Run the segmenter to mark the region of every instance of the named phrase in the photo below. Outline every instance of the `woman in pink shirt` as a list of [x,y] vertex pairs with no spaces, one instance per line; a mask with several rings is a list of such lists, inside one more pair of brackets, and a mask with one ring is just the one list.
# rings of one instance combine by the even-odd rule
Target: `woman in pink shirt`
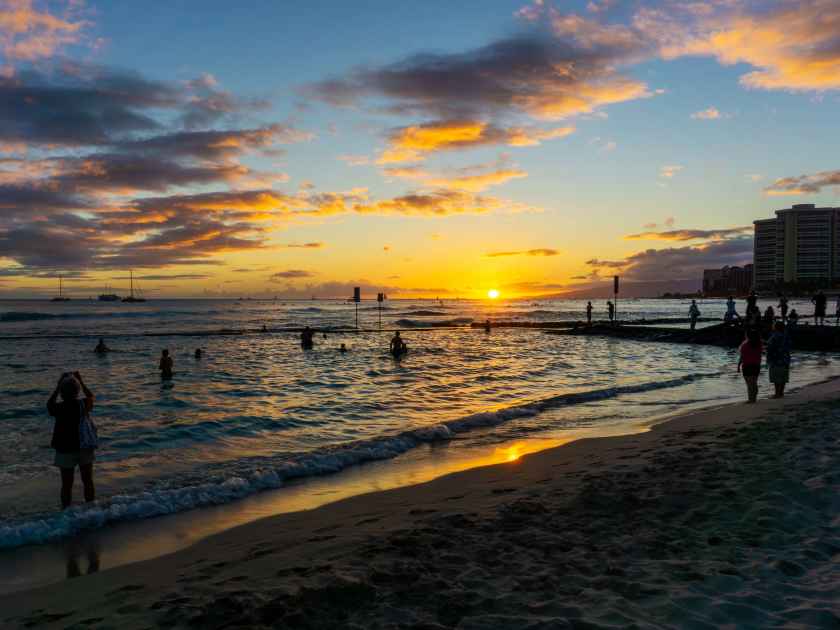
[[739,349],[740,356],[737,370],[742,373],[747,386],[748,400],[749,403],[755,403],[757,398],[758,390],[757,382],[760,371],[762,359],[762,343],[759,331],[755,329],[748,329],[745,340],[741,345]]

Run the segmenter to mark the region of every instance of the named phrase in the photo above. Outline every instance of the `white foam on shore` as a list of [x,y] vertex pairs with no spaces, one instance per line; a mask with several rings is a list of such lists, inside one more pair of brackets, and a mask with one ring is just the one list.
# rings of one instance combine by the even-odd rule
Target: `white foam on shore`
[[558,395],[491,412],[477,413],[448,422],[403,432],[398,434],[354,442],[338,447],[316,451],[276,465],[257,467],[246,473],[181,487],[164,487],[133,494],[116,495],[89,505],[76,506],[61,512],[51,513],[9,524],[0,525],[0,549],[49,542],[110,524],[176,513],[200,507],[225,504],[262,491],[281,487],[286,480],[297,478],[335,473],[354,465],[393,458],[423,444],[449,440],[457,434],[480,428],[492,427],[518,418],[531,417],[552,408],[606,399],[622,395],[681,386],[701,378],[720,376],[716,373],[689,375],[668,380],[599,389]]

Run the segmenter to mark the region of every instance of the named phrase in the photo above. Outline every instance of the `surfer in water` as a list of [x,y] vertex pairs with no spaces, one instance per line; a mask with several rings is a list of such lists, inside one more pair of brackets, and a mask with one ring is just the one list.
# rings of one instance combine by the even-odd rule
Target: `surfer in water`
[[161,373],[161,377],[164,379],[171,379],[173,375],[174,362],[172,358],[169,354],[169,350],[165,348],[162,352],[159,364],[159,369]]
[[392,339],[390,343],[390,352],[394,358],[398,358],[402,356],[408,352],[408,348],[401,336],[399,331],[397,331]]
[[103,338],[100,338],[97,344],[93,351],[98,354],[104,354],[110,351],[110,350],[105,343]]
[[491,324],[489,319],[487,319],[484,325],[484,330],[486,333],[490,333],[491,331]]

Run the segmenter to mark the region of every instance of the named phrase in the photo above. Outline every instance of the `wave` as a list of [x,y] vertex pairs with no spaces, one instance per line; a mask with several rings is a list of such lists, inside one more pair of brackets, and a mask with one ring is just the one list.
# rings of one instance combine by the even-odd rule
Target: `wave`
[[404,328],[446,327],[453,326],[464,326],[474,322],[473,318],[465,317],[461,317],[448,320],[427,321],[420,321],[409,319],[399,319],[394,322],[396,326]]
[[220,313],[223,311],[165,311],[131,310],[119,312],[100,312],[50,313],[17,311],[0,313],[0,322],[18,322],[48,320],[83,319],[110,318],[160,317],[173,317],[185,315],[212,316]]
[[407,311],[401,314],[408,316],[419,316],[423,317],[430,316],[445,316],[449,314],[441,311],[427,310],[415,310],[413,311]]
[[676,387],[704,378],[719,376],[718,372],[688,375],[667,380],[612,387],[557,395],[491,412],[476,413],[444,423],[316,451],[288,460],[260,462],[250,470],[227,477],[218,476],[202,483],[178,487],[163,487],[132,494],[117,495],[90,505],[76,506],[60,512],[41,515],[14,523],[0,525],[0,549],[50,542],[105,525],[154,517],[203,507],[228,503],[265,490],[279,488],[290,479],[336,473],[354,465],[393,458],[423,444],[450,440],[459,434],[482,428],[488,428],[520,418],[531,417],[552,408],[613,398],[622,395]]

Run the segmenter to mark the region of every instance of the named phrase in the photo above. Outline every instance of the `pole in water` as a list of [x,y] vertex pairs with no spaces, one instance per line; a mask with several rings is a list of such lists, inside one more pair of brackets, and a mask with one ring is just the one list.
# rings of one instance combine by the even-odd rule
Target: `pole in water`
[[614,279],[614,322],[617,326],[618,320],[618,307],[617,309],[618,304],[619,284],[619,276],[615,274]]
[[385,298],[385,294],[381,292],[377,294],[378,309],[379,321],[379,330],[381,331],[382,327],[382,323],[381,319],[382,313],[382,304]]
[[360,287],[355,287],[354,290],[353,300],[355,304],[356,316],[356,328],[358,329],[359,325],[358,320],[358,305],[361,299]]

